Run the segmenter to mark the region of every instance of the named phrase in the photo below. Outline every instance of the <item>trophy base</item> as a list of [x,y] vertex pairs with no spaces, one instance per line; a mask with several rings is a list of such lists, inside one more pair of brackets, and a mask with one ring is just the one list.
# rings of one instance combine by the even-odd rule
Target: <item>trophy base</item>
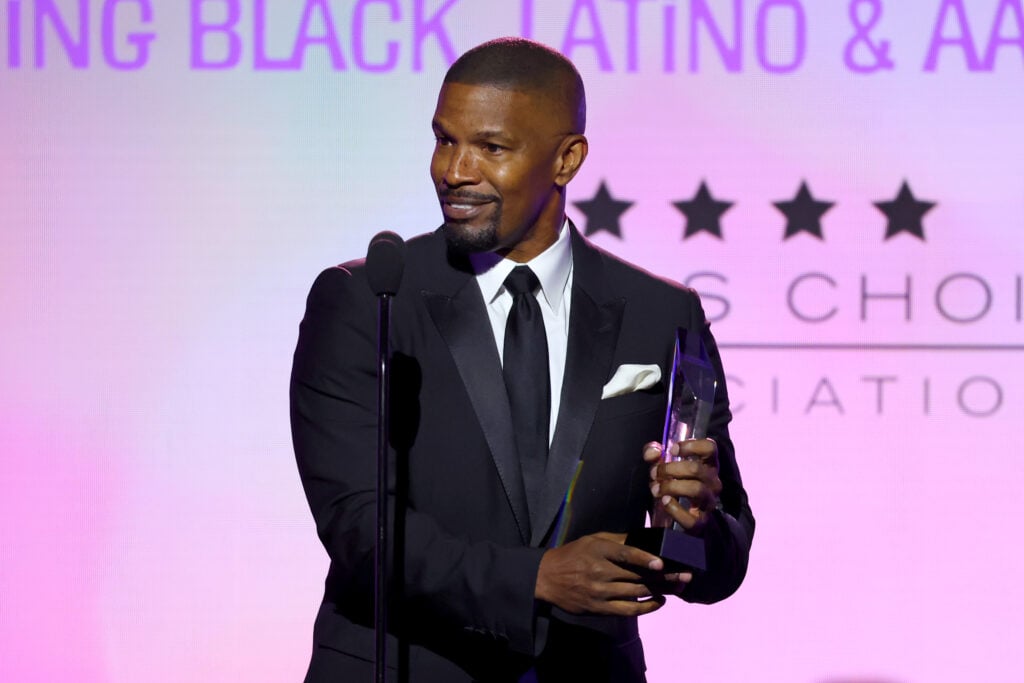
[[680,530],[664,528],[644,528],[630,532],[627,536],[625,543],[660,557],[664,560],[666,570],[674,572],[679,571],[706,570],[705,548],[703,539],[689,535]]

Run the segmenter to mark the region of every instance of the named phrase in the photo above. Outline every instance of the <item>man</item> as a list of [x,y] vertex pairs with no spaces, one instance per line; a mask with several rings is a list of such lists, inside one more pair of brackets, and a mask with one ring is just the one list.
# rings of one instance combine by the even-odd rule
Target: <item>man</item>
[[[550,49],[521,39],[499,39],[474,48],[459,59],[444,78],[433,123],[436,145],[430,167],[445,221],[441,229],[408,242],[405,273],[392,310],[392,411],[394,556],[389,661],[408,681],[643,681],[645,667],[636,618],[660,607],[670,593],[692,602],[715,602],[733,593],[744,577],[754,524],[728,437],[729,408],[724,382],[720,384],[708,434],[714,438],[672,446],[693,458],[652,469],[660,450],[647,442],[660,436],[676,326],[705,334],[719,378],[725,377],[696,294],[617,260],[586,242],[565,218],[566,187],[587,157],[583,82],[570,62]],[[291,391],[293,435],[300,475],[331,565],[315,630],[308,681],[366,681],[372,673],[375,444],[375,305],[361,261],[322,272],[309,296],[294,361]],[[661,559],[623,544],[626,531],[642,526],[655,501],[684,527],[706,539],[709,567],[696,575],[666,572]],[[674,500],[681,495],[692,501],[686,510]]]

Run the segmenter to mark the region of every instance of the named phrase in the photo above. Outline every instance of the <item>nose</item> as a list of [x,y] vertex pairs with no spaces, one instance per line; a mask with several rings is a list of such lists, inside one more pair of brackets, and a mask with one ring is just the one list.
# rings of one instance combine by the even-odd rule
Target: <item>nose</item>
[[448,148],[447,162],[444,167],[442,180],[446,186],[453,187],[475,184],[479,182],[478,169],[474,155],[471,150],[463,146],[455,145]]

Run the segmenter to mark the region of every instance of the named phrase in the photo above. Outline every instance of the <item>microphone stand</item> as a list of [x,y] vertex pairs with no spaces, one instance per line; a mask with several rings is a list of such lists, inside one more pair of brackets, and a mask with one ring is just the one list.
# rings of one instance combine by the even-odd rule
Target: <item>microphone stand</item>
[[388,585],[387,577],[388,455],[390,408],[390,372],[391,362],[390,339],[390,322],[392,298],[398,292],[404,268],[404,240],[394,232],[381,232],[371,240],[366,259],[367,283],[378,299],[378,327],[377,361],[378,377],[376,512],[376,528],[374,569],[375,683],[386,683],[386,660]]
[[390,330],[391,294],[383,293],[378,296],[378,342],[377,351],[378,385],[377,473],[376,490],[376,523],[374,607],[375,642],[375,683],[386,683],[386,645],[387,577],[386,573],[388,486],[388,443],[390,408]]

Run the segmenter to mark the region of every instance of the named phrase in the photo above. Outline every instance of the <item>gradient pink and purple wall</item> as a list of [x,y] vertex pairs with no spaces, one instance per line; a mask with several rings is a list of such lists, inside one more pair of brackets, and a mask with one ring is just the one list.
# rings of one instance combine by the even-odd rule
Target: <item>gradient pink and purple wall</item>
[[[305,504],[291,454],[286,397],[290,359],[307,288],[322,267],[363,254],[370,235],[387,227],[409,236],[434,228],[440,217],[427,176],[431,114],[440,80],[452,56],[492,36],[526,33],[570,54],[588,84],[591,156],[570,189],[570,201],[588,201],[603,181],[612,196],[634,204],[593,241],[653,271],[700,289],[723,351],[736,411],[733,436],[758,523],[749,576],[737,596],[713,607],[672,604],[643,622],[652,681],[1018,681],[1024,677],[1019,645],[1024,619],[1018,527],[1024,481],[1020,423],[1024,414],[1024,15],[1020,1],[556,0],[551,2],[195,0],[189,1],[11,0],[0,3],[0,553],[0,681],[298,681],[304,671],[326,563]],[[786,216],[773,204],[793,200],[804,181],[815,199],[835,203],[821,218],[821,239],[805,231],[786,237]],[[672,203],[692,200],[702,180],[716,199],[732,202],[714,233],[685,235],[686,219]],[[893,201],[905,181],[917,200],[935,203],[913,230],[886,236],[888,219],[875,203]],[[589,216],[572,206],[569,214],[584,229]]]

